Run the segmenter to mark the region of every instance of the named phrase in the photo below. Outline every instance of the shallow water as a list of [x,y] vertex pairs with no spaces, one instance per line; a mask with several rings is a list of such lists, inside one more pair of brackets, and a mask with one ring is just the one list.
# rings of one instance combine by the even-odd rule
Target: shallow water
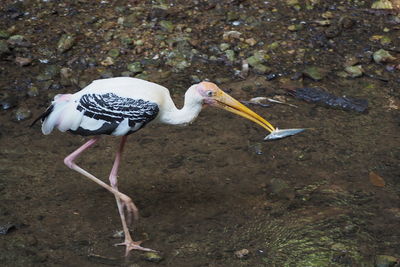
[[[140,210],[140,220],[134,224],[133,235],[136,240],[147,240],[143,245],[160,251],[163,259],[158,265],[167,266],[373,266],[377,255],[400,256],[399,114],[397,109],[389,106],[399,89],[399,83],[382,81],[365,77],[354,79],[338,79],[329,77],[319,82],[304,79],[304,85],[328,88],[336,93],[367,99],[369,103],[369,112],[362,114],[318,106],[288,97],[286,101],[299,107],[275,105],[269,108],[250,106],[278,128],[309,128],[304,133],[274,142],[264,142],[265,130],[243,119],[223,111],[206,108],[192,125],[185,127],[150,125],[129,137],[119,175],[119,189],[132,198]],[[108,192],[65,166],[62,159],[85,142],[86,138],[58,132],[43,136],[38,125],[28,128],[31,121],[12,122],[12,110],[1,111],[0,126],[0,194],[0,224],[15,224],[15,229],[0,238],[0,259],[7,266],[92,266],[113,265],[152,266],[156,264],[143,260],[143,253],[134,251],[127,260],[123,258],[124,248],[112,246],[122,240],[113,236],[121,227],[114,197]],[[105,136],[97,145],[82,155],[78,162],[81,166],[106,181],[112,165],[119,138]],[[253,74],[243,81],[230,77],[221,87],[230,91],[232,96],[242,99],[258,96],[257,88],[267,88],[267,94],[274,94],[279,81],[268,81]],[[174,99],[181,104],[183,93],[188,86],[187,73],[173,74],[163,82],[175,90]],[[24,75],[6,61],[1,61],[3,71],[1,82],[3,88],[11,87]],[[23,98],[23,104],[29,107],[36,116],[48,105],[47,91],[43,91],[39,97]],[[221,67],[210,64],[204,72],[211,78],[226,77]],[[384,178],[385,186],[374,186],[370,179],[371,171]],[[250,252],[243,260],[235,256],[235,252],[245,248]],[[69,87],[56,91],[63,92],[78,89]],[[253,85],[252,91],[241,90]],[[9,90],[19,96],[22,92]],[[34,65],[30,70],[36,75]],[[365,18],[373,21],[375,16]]]

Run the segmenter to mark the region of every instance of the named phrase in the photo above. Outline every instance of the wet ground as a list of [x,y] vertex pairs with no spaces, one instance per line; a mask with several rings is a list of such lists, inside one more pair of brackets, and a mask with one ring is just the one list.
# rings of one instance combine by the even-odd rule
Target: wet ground
[[[0,13],[0,77],[1,99],[0,138],[0,228],[0,259],[4,266],[350,266],[395,266],[400,254],[400,164],[399,134],[400,20],[395,9],[383,10],[371,9],[372,1],[195,1],[189,4],[184,1],[46,1],[6,1]],[[274,97],[296,106],[275,104],[267,108],[255,105],[250,107],[280,128],[307,127],[307,132],[279,141],[264,142],[265,131],[248,121],[220,110],[205,109],[193,125],[186,127],[151,125],[129,137],[119,176],[120,190],[133,198],[141,212],[133,233],[136,240],[147,239],[144,245],[160,251],[161,261],[155,264],[143,253],[134,251],[128,259],[123,258],[124,248],[112,246],[122,240],[114,235],[121,229],[114,196],[63,165],[63,158],[83,143],[85,138],[57,132],[43,136],[38,125],[28,128],[33,119],[42,112],[55,94],[76,91],[94,79],[121,75],[138,76],[170,87],[177,104],[181,104],[184,91],[193,83],[205,79],[216,82],[240,101],[260,96]],[[368,100],[368,112],[361,113],[326,107],[296,99],[287,94],[289,89],[317,86],[337,96],[345,96]],[[83,155],[78,164],[107,180],[119,138],[105,137],[94,148]],[[392,56],[380,61],[372,54],[381,48]],[[251,65],[247,74],[246,61]]]

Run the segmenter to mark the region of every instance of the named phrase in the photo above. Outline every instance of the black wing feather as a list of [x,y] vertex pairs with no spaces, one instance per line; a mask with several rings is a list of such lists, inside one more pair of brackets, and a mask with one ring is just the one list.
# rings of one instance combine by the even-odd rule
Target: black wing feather
[[77,106],[77,110],[81,112],[86,116],[95,119],[104,121],[104,125],[95,131],[84,129],[80,127],[75,131],[71,132],[83,135],[104,134],[111,134],[124,119],[128,119],[129,126],[133,128],[138,123],[142,124],[142,127],[154,119],[157,115],[159,111],[159,107],[156,103],[140,99],[136,99],[121,97],[113,93],[108,93],[104,94],[86,94],[81,97]]

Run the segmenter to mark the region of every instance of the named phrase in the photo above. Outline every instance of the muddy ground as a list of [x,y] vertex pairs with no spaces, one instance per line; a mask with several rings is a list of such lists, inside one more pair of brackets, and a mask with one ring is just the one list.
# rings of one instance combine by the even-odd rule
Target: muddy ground
[[[400,256],[400,164],[399,135],[400,19],[396,9],[380,10],[371,8],[373,1],[184,1],[6,1],[1,2],[0,19],[0,86],[1,90],[0,145],[0,260],[4,266],[336,266],[395,266]],[[263,141],[266,132],[255,124],[221,110],[205,109],[194,123],[187,127],[151,125],[129,137],[119,176],[120,190],[133,198],[140,210],[140,220],[134,224],[133,239],[146,241],[143,245],[160,251],[158,261],[153,263],[145,253],[135,251],[125,260],[123,247],[113,247],[122,239],[114,236],[121,228],[114,196],[65,166],[62,159],[88,139],[57,131],[43,137],[39,125],[29,128],[30,122],[44,110],[55,94],[77,91],[95,79],[122,75],[148,79],[170,88],[175,101],[181,106],[184,92],[192,84],[205,79],[215,82],[239,100],[262,96],[273,97],[297,107],[273,103],[269,108],[251,104],[252,109],[280,128],[306,127],[308,131],[273,143]],[[288,95],[288,90],[304,87],[319,87],[337,96],[346,96],[368,100],[368,111],[361,113],[306,102]],[[106,137],[79,159],[79,164],[106,182],[120,138]],[[391,55],[380,62],[372,55],[381,48]]]

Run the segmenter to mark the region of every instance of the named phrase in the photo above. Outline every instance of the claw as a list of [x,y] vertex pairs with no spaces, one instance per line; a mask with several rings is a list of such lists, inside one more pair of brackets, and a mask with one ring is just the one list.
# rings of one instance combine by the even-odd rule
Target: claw
[[125,240],[124,242],[115,244],[114,246],[126,246],[126,252],[125,256],[129,256],[128,255],[131,250],[139,250],[149,252],[158,252],[158,251],[151,249],[140,246],[141,243],[145,241],[141,240],[143,241],[133,241]]

